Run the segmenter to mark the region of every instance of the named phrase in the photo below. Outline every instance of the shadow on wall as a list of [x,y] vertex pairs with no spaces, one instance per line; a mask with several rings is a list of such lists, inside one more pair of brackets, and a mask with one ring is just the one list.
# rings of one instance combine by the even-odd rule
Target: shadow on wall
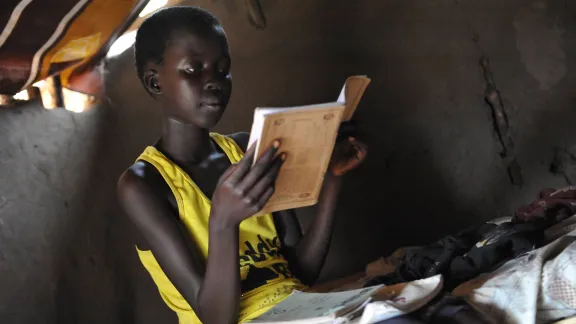
[[[429,106],[441,110],[447,108],[435,107],[446,102],[434,102],[446,99],[427,98],[433,87],[428,83],[435,77],[429,67],[418,71],[417,66],[446,63],[443,57],[434,57],[434,50],[427,57],[425,44],[401,44],[403,37],[426,37],[401,23],[412,15],[416,21],[424,13],[408,6],[401,8],[392,4],[356,3],[352,7],[349,2],[334,2],[328,7],[324,7],[319,20],[323,42],[324,62],[329,68],[323,77],[332,92],[338,89],[348,75],[366,74],[373,79],[355,116],[360,131],[359,138],[369,145],[369,155],[365,164],[346,178],[339,201],[336,227],[330,250],[321,280],[327,280],[347,275],[362,270],[367,263],[402,246],[424,244],[486,217],[456,198],[455,188],[446,182],[445,171],[437,167],[438,160],[434,155],[434,139],[427,131],[439,124],[434,118],[422,121],[420,116]],[[298,214],[303,224],[309,223],[315,210],[311,208]],[[439,96],[451,97],[446,88]]]

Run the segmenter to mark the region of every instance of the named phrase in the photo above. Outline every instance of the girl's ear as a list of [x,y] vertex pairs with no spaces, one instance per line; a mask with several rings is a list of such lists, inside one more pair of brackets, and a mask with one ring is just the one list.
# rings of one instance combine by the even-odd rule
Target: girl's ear
[[157,71],[153,69],[150,69],[145,72],[143,77],[145,86],[148,92],[154,95],[158,95],[162,93],[161,91],[161,87],[159,82],[158,75]]

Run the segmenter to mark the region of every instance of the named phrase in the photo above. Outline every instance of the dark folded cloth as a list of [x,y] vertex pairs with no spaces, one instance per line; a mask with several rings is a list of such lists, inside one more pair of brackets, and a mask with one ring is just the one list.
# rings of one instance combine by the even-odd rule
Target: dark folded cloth
[[453,296],[444,296],[428,304],[416,313],[414,315],[425,323],[436,324],[485,324],[489,322],[484,318],[467,303],[462,298]]
[[461,283],[473,278],[482,273],[493,270],[504,262],[540,247],[545,243],[544,230],[576,213],[576,187],[567,187],[559,190],[549,189],[542,190],[538,200],[517,210],[510,222],[505,222],[500,224],[488,223],[469,228],[457,234],[445,237],[436,242],[421,248],[407,250],[403,258],[394,272],[383,276],[373,278],[367,282],[366,286],[381,284],[389,285],[421,279],[440,274],[444,276],[444,289],[448,292]]
[[413,318],[408,315],[404,315],[404,316],[397,317],[378,322],[376,323],[379,324],[426,324],[426,322]]
[[530,251],[542,245],[544,240],[543,230],[548,226],[543,220],[525,223],[516,223],[506,222],[499,225],[488,223],[475,227],[470,228],[456,235],[446,237],[430,245],[417,249],[408,250],[394,273],[370,279],[366,286],[381,284],[389,285],[421,279],[441,273],[444,277],[444,290],[450,290],[459,284],[484,272],[490,271],[495,267],[508,260]]
[[425,323],[434,324],[487,324],[488,322],[476,311],[460,297],[448,296],[440,296],[417,311],[413,313],[379,322],[377,324],[421,324]]

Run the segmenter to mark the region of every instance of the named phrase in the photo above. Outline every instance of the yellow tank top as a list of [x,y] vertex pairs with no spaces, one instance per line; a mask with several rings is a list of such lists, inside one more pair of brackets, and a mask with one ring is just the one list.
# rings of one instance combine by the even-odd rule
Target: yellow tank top
[[[306,288],[289,272],[287,260],[279,253],[280,244],[271,213],[263,216],[248,218],[240,224],[239,235],[239,266],[242,283],[242,294],[240,301],[239,323],[255,318],[287,297],[293,290]],[[157,169],[171,189],[177,202],[180,220],[206,260],[208,252],[208,228],[211,202],[184,171],[155,148],[149,146],[138,159],[149,163]],[[163,300],[178,316],[180,324],[201,323],[189,305],[163,272],[151,251],[137,250],[140,260],[151,276],[157,286]],[[232,139],[215,133],[211,133],[212,138],[233,163],[239,162],[243,156],[243,152]]]

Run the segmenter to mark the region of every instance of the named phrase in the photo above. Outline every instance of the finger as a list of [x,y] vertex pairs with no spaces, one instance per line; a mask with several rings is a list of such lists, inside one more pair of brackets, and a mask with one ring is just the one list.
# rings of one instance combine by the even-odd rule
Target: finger
[[274,187],[269,187],[260,198],[257,204],[255,209],[258,209],[254,212],[257,212],[263,209],[266,205],[274,193]]
[[365,160],[367,153],[367,147],[366,147],[362,145],[357,145],[357,143],[356,143],[351,147],[352,154],[348,156],[350,157],[344,162],[343,163],[343,168],[346,172],[352,169],[357,167],[359,165]]
[[348,148],[353,154],[351,155],[358,155],[358,152],[365,155],[367,151],[367,145],[359,141],[355,138],[353,137],[349,137],[348,140],[349,148]]
[[234,163],[223,173],[219,180],[217,185],[219,185],[230,177],[231,175],[236,169],[238,165],[237,163]]
[[349,139],[348,152],[342,155],[342,159],[339,160],[332,165],[331,169],[333,174],[337,176],[340,176],[357,167],[365,160],[367,153],[367,146],[364,144],[354,139]]
[[357,160],[361,162],[361,161],[365,160],[366,156],[368,152],[368,149],[366,145],[362,143],[358,142],[354,142],[355,156]]
[[256,143],[253,143],[247,151],[241,161],[237,165],[234,172],[230,176],[228,180],[231,184],[235,184],[241,181],[242,178],[247,174],[251,167],[253,162],[256,150]]
[[360,147],[367,147],[367,145],[363,142],[358,140],[354,137],[349,137],[349,141],[352,145]]
[[333,154],[332,161],[337,163],[345,163],[349,160],[354,158],[356,151],[355,143],[350,139],[345,140],[335,147]]
[[364,158],[364,156],[360,153],[356,155],[351,159],[339,165],[338,170],[340,174],[340,175],[344,174],[353,169],[354,169],[359,166],[362,162]]
[[273,162],[278,149],[280,145],[280,140],[275,140],[272,146],[266,150],[244,177],[237,185],[239,192],[245,193],[251,190],[255,184],[268,170],[271,166]]
[[269,169],[266,173],[254,186],[247,195],[254,201],[259,201],[260,198],[266,191],[270,186],[273,186],[278,176],[280,170],[286,158],[286,154],[282,153],[279,157],[276,158],[273,165]]

